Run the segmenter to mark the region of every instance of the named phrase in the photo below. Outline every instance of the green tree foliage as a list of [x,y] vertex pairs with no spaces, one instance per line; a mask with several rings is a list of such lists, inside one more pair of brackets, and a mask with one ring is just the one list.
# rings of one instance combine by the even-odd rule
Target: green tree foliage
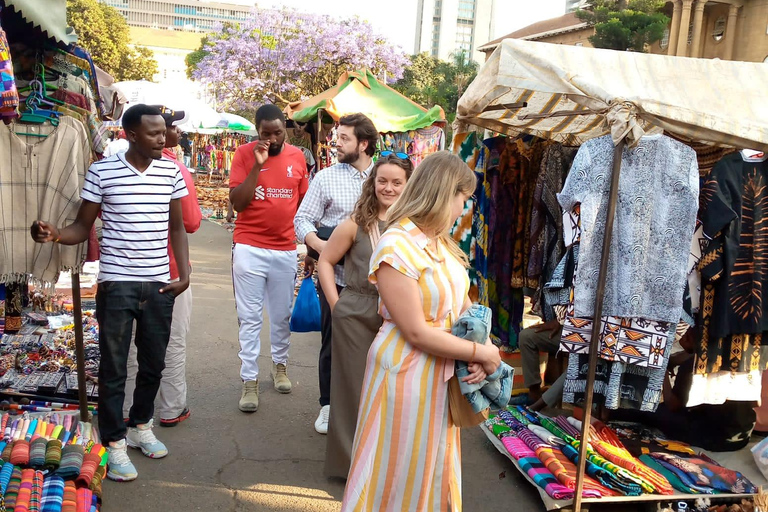
[[662,38],[670,20],[663,12],[664,0],[629,0],[625,1],[607,0],[593,0],[591,10],[580,10],[575,13],[578,18],[595,27],[595,34],[588,39],[594,47],[625,51],[646,52],[648,46]]
[[201,40],[200,47],[194,51],[188,54],[185,58],[185,62],[187,67],[186,72],[187,78],[192,79],[192,73],[196,70],[198,65],[203,58],[209,53],[206,47],[208,43],[208,37],[204,36]]
[[129,46],[129,28],[123,16],[114,8],[94,0],[67,0],[67,23],[74,28],[79,37],[78,44],[90,53],[95,64],[114,77],[117,81],[124,80],[151,79],[157,71],[157,63],[154,58],[152,51],[147,48],[138,46],[133,49]]
[[452,62],[443,61],[426,53],[410,56],[410,65],[406,67],[403,78],[394,84],[394,88],[417,103],[428,108],[434,105],[440,105],[445,110],[448,123],[452,122],[455,116],[458,100],[475,77],[477,72],[477,63],[467,60],[463,54],[454,55]]

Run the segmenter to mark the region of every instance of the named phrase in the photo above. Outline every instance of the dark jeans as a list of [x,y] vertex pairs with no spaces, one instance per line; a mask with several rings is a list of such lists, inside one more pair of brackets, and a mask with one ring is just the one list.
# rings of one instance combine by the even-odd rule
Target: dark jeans
[[129,415],[128,427],[145,424],[153,417],[155,400],[161,380],[167,346],[169,341],[173,309],[175,298],[169,294],[160,294],[159,290],[166,284],[159,282],[99,282],[96,300],[97,304],[96,315],[99,326],[99,340],[101,355],[99,374],[98,425],[103,444],[123,439],[127,432],[122,413],[127,372],[127,362],[131,341],[133,325],[136,321],[136,338],[138,369],[133,403]]
[[[321,347],[318,366],[319,372],[320,406],[330,405],[331,373],[332,354],[331,350],[332,340],[332,312],[323,292],[322,288],[318,282],[316,287],[318,292],[321,309]],[[340,294],[343,289],[343,287],[337,285],[337,289]]]

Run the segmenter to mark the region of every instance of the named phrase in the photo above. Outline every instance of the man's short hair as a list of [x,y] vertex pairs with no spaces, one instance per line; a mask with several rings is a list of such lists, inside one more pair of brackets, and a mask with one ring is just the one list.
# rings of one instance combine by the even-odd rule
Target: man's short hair
[[368,117],[361,113],[357,113],[343,116],[339,120],[339,126],[349,126],[354,128],[354,134],[360,144],[361,141],[368,141],[368,145],[365,151],[366,154],[371,157],[375,154],[379,139],[379,134],[373,123]]
[[273,121],[277,120],[281,121],[284,126],[285,124],[285,116],[281,109],[273,104],[265,104],[256,111],[255,121],[257,130],[262,121]]
[[125,111],[122,118],[122,125],[125,130],[135,131],[141,124],[142,120],[142,116],[148,115],[149,116],[162,116],[160,110],[155,107],[143,104],[136,104]]

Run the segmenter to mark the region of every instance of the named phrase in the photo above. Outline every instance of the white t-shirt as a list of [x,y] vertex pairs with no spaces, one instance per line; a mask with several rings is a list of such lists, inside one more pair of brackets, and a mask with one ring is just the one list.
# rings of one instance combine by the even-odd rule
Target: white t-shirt
[[91,164],[86,176],[81,198],[101,205],[103,226],[102,231],[103,238],[100,248],[100,269],[98,281],[169,281],[168,232],[171,199],[181,199],[188,194],[183,177],[176,164],[168,159],[154,160],[142,174],[125,160],[124,152]]
[[108,144],[103,153],[103,157],[106,158],[113,156],[117,154],[126,152],[129,148],[129,142],[125,139],[115,139]]

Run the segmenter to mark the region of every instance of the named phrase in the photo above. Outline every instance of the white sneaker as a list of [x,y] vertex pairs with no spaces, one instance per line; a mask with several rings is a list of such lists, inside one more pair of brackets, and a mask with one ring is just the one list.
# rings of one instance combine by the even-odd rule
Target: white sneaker
[[107,447],[108,457],[108,470],[107,477],[114,481],[122,482],[135,480],[138,475],[136,469],[132,463],[127,453],[126,439],[112,443]]
[[316,431],[321,434],[327,434],[328,430],[329,417],[330,411],[330,404],[322,407],[314,425]]
[[128,432],[126,438],[127,445],[130,447],[140,449],[145,456],[156,459],[164,457],[168,455],[168,451],[165,445],[157,439],[152,431],[153,423],[151,419],[147,424],[138,426],[134,428],[128,428]]

